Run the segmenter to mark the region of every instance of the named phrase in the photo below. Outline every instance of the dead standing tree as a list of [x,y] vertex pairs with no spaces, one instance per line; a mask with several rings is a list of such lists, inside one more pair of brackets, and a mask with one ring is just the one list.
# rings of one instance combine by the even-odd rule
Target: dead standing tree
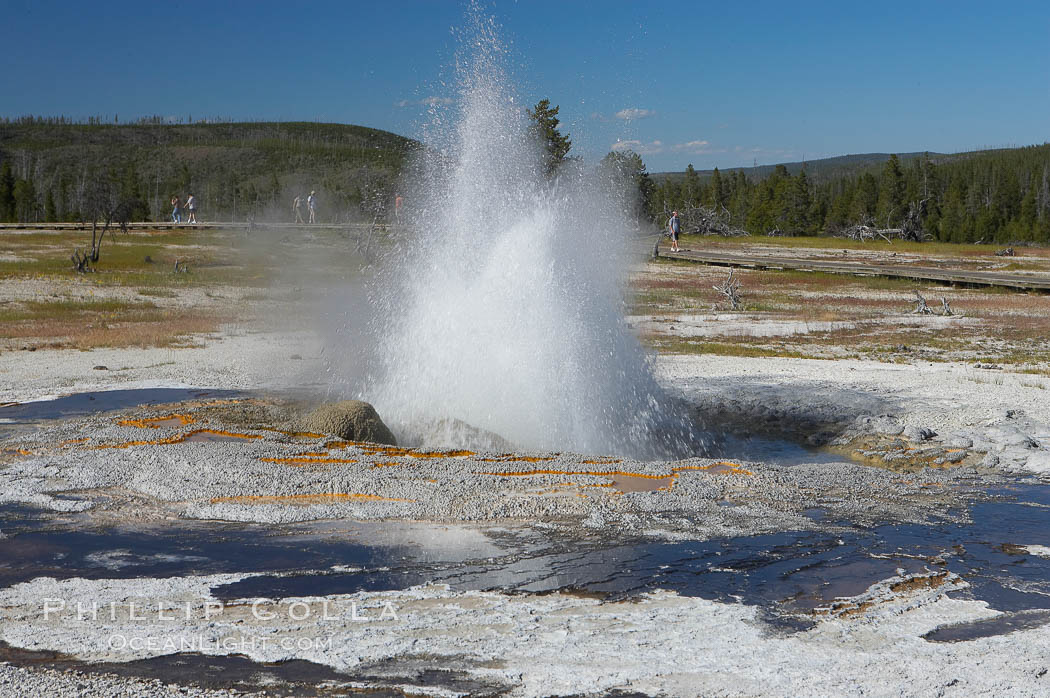
[[[915,290],[914,293],[916,297],[916,307],[911,314],[927,315],[925,314],[934,315],[934,311],[929,307],[925,298],[919,291]],[[946,297],[941,297],[942,309],[941,316],[953,316],[956,314],[950,306],[950,303]]]
[[[720,212],[705,206],[688,206],[678,209],[682,233],[705,235],[717,235],[725,237],[740,237],[749,235],[748,231],[732,226],[731,221],[732,217],[730,212],[722,205]],[[671,213],[665,204],[665,218],[669,218]]]
[[928,305],[926,299],[918,291],[914,291],[916,298],[916,307],[912,314],[926,315],[924,314],[933,314],[932,310]]
[[741,284],[734,279],[734,270],[730,269],[728,277],[721,285],[713,286],[714,289],[724,296],[730,301],[732,310],[739,310],[742,306],[742,301],[739,295]]
[[928,199],[911,202],[908,212],[903,219],[899,228],[877,228],[872,220],[868,216],[861,222],[847,227],[838,236],[863,242],[880,238],[890,243],[894,238],[907,241],[924,242],[930,239],[930,235],[923,229],[922,222],[926,215]]
[[[127,226],[135,201],[122,195],[110,180],[100,177],[88,186],[84,199],[85,205],[84,212],[90,217],[92,225],[92,235],[91,246],[87,252],[77,249],[71,256],[75,271],[82,272],[90,271],[90,265],[98,263],[100,256],[100,248],[107,232],[114,226],[119,226],[121,232],[127,233]],[[103,226],[99,231],[100,220]]]
[[892,241],[886,233],[894,231],[877,229],[870,217],[866,217],[863,221],[845,228],[838,236],[849,239],[864,242],[870,241],[880,237],[890,243]]
[[922,221],[926,215],[926,210],[929,199],[923,199],[910,203],[909,210],[902,221],[898,236],[902,240],[917,242],[924,242],[931,237],[923,228]]
[[362,196],[360,207],[363,213],[371,216],[371,222],[367,229],[358,231],[353,237],[354,251],[362,257],[369,264],[375,261],[381,249],[382,237],[388,194],[385,182],[379,179],[370,179],[360,189]]

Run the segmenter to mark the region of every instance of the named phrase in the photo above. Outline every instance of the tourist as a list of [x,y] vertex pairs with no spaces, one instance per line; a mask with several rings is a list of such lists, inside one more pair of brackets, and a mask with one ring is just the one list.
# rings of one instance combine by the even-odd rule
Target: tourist
[[172,223],[181,223],[181,201],[178,195],[174,195],[171,200],[171,203],[173,207],[172,216]]
[[312,224],[316,223],[315,210],[316,200],[315,195],[315,191],[311,191],[311,192],[307,199],[307,203],[309,212],[309,223]]
[[197,224],[198,222],[196,217],[197,203],[195,196],[191,191],[186,202],[186,206],[188,213],[188,223]]
[[395,201],[395,219],[397,224],[400,225],[401,223],[401,212],[403,204],[403,199],[400,194],[396,194]]
[[671,252],[677,252],[681,250],[678,245],[678,241],[680,232],[680,222],[677,210],[673,211],[669,223],[669,230],[671,241]]
[[293,209],[295,216],[295,223],[300,224],[304,223],[303,216],[302,218],[301,211],[302,199],[301,195],[297,194],[293,202]]

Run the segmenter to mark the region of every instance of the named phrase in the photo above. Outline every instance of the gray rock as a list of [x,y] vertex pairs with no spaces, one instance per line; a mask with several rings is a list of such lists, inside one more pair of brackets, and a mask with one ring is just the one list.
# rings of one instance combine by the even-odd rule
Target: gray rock
[[[498,434],[474,426],[455,418],[443,418],[424,425],[418,429],[419,433],[413,436],[422,446],[443,449],[458,449],[463,448],[478,451],[489,451],[504,452],[514,450],[515,445]],[[403,431],[402,438],[407,435]]]
[[897,417],[885,414],[876,416],[865,416],[858,418],[857,425],[869,433],[877,433],[895,436],[901,434],[904,429],[903,425]]
[[938,434],[932,430],[924,427],[920,427],[913,425],[905,427],[901,433],[904,437],[913,442],[919,442],[929,440]]
[[1032,440],[1025,432],[1015,426],[1002,424],[1003,425],[995,425],[982,429],[984,439],[997,445],[1001,448],[1013,446],[1025,446]]
[[1028,456],[1027,460],[1025,464],[1026,468],[1031,471],[1043,475],[1050,474],[1050,451],[1040,450]]
[[946,453],[936,461],[940,464],[944,464],[946,463],[953,464],[958,463],[965,459],[966,455],[966,451],[955,451],[950,453]]
[[382,420],[372,405],[363,401],[351,400],[323,405],[301,419],[300,426],[305,431],[316,432],[336,436],[342,439],[353,441],[363,441],[397,446],[395,437]]

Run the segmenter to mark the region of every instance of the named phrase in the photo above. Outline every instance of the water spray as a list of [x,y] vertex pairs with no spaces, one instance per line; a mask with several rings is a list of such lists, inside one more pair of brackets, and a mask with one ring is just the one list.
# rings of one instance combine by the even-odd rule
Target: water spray
[[372,312],[367,328],[370,359],[359,397],[372,402],[400,437],[411,441],[436,419],[451,418],[500,436],[519,447],[662,458],[697,453],[701,445],[685,414],[678,412],[654,378],[647,355],[625,321],[625,279],[632,251],[622,197],[573,162],[551,181],[542,167],[542,147],[530,133],[528,117],[503,68],[506,56],[494,24],[474,12],[457,61],[458,97],[452,118],[436,117],[425,129],[425,146],[414,169],[418,184],[406,198],[411,204],[412,240],[401,240],[376,274],[368,293]]

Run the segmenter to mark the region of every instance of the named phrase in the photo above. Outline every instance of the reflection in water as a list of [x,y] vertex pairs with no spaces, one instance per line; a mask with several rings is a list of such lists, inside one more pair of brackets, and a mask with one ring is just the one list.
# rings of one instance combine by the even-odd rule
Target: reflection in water
[[942,626],[923,635],[923,639],[933,642],[957,642],[1001,635],[1021,630],[1028,630],[1050,623],[1050,610],[1032,610],[1012,613],[1006,613],[993,618]]
[[[75,522],[60,524],[25,508],[6,506],[0,509],[0,584],[7,585],[39,576],[109,578],[271,571],[280,575],[248,578],[213,590],[220,599],[262,596],[275,598],[398,589],[430,582],[448,583],[454,589],[536,593],[560,590],[620,599],[663,588],[686,595],[750,604],[766,609],[768,620],[795,626],[811,622],[815,611],[837,598],[859,595],[873,584],[898,574],[927,574],[931,581],[950,571],[971,585],[963,592],[1006,612],[1050,609],[1050,560],[1026,553],[1023,545],[1043,540],[1050,520],[1050,495],[1044,485],[1022,485],[996,492],[1002,498],[974,504],[971,524],[889,525],[833,533],[812,530],[707,541],[651,542],[624,539],[584,540],[552,537],[548,530],[387,522],[329,522],[289,526],[173,521],[144,528],[87,529]],[[1036,613],[1005,618],[999,625],[984,623],[967,630],[948,631],[930,639],[952,639],[950,632],[991,634],[996,627],[1005,632],[1041,619]]]
[[143,428],[178,427],[194,423],[196,421],[193,417],[183,414],[172,414],[167,416],[151,418],[129,418],[118,420],[118,424],[122,426],[129,426]]
[[6,422],[21,423],[81,416],[142,406],[165,404],[194,400],[227,398],[243,394],[236,391],[193,388],[147,388],[143,389],[126,389],[78,393],[53,399],[11,404],[0,408],[0,418]]
[[647,478],[627,474],[617,473],[610,476],[613,487],[623,493],[638,492],[649,492],[668,489],[674,484],[674,477],[671,476],[659,478]]

